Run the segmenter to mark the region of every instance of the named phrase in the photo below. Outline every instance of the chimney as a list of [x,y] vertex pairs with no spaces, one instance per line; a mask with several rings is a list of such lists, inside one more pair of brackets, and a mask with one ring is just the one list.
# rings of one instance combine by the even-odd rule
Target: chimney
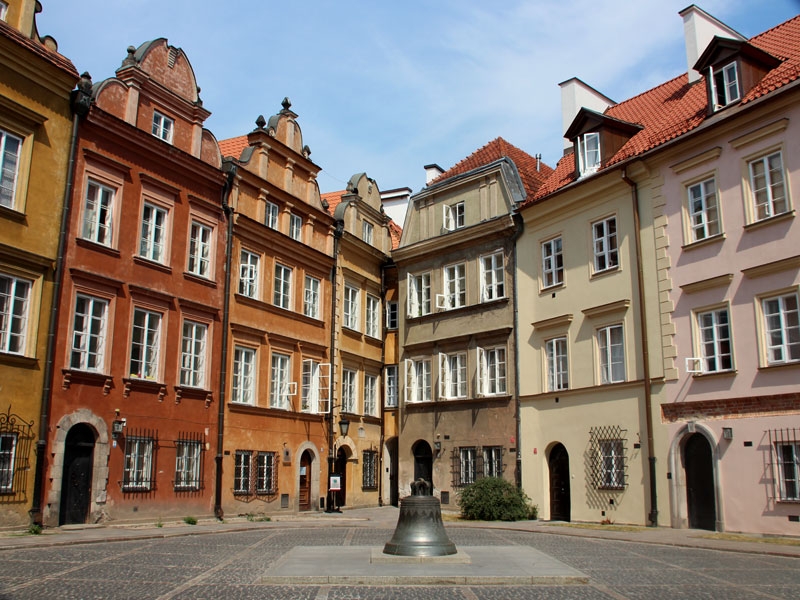
[[424,166],[425,171],[426,175],[426,185],[430,184],[431,182],[439,176],[445,172],[438,164],[429,164]]
[[[608,108],[616,103],[579,79],[574,77],[559,84],[561,88],[562,122],[562,132],[566,132],[581,109],[586,108],[602,113]],[[572,148],[572,142],[564,139],[564,150]]]
[[715,36],[742,41],[746,41],[745,37],[707,13],[695,5],[691,5],[678,13],[683,19],[686,55],[688,67],[688,75],[689,83],[693,83],[701,78],[701,74],[693,68],[701,55]]

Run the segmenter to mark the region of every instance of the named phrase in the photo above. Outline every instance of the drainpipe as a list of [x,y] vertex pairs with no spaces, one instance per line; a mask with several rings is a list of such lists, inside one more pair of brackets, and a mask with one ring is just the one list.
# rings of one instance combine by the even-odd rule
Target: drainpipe
[[228,336],[230,317],[230,293],[232,277],[231,273],[234,218],[233,210],[229,203],[230,196],[237,171],[237,165],[231,161],[223,161],[222,169],[227,175],[221,193],[221,203],[227,222],[227,228],[223,309],[219,401],[217,423],[217,449],[215,457],[215,495],[214,514],[217,519],[222,520],[224,516],[222,505],[223,449],[224,421],[227,374]]
[[92,83],[90,74],[84,72],[70,96],[70,108],[73,114],[71,138],[56,258],[53,279],[53,294],[49,319],[41,401],[39,436],[36,446],[35,476],[32,503],[29,513],[33,523],[42,526],[42,504],[44,468],[48,435],[52,389],[52,377],[55,352],[55,338],[59,312],[63,274],[63,266],[74,178],[75,158],[78,141],[79,122],[83,117],[87,116],[92,104]]
[[644,286],[644,277],[643,272],[638,189],[637,184],[627,176],[626,171],[622,169],[622,180],[630,186],[633,208],[638,289],[639,315],[642,326],[642,353],[646,420],[649,472],[650,497],[651,503],[649,517],[649,526],[658,527],[657,487],[656,482],[656,458],[654,452],[654,445],[651,380],[649,360],[649,348]]
[[522,490],[522,481],[521,470],[522,464],[520,444],[521,438],[521,405],[519,389],[520,384],[519,333],[519,320],[517,274],[517,242],[524,230],[524,221],[519,213],[514,213],[512,217],[515,227],[515,231],[511,238],[514,267],[512,271],[513,309],[513,321],[515,346],[514,350],[515,362],[515,417],[516,441],[515,483],[518,488]]
[[[378,468],[377,472],[378,476],[378,505],[383,507],[383,464],[385,436],[385,390],[383,385],[380,386],[384,393],[379,396],[381,430],[380,431],[379,453]],[[380,373],[382,384],[384,380],[386,353],[386,337],[387,333],[386,322],[386,291],[385,270],[394,264],[391,259],[386,259],[381,266],[381,302],[384,309],[382,316],[384,323],[384,337],[381,349],[381,369]]]
[[333,471],[334,458],[333,454],[334,442],[334,388],[336,325],[337,321],[336,316],[337,282],[338,262],[340,247],[340,241],[344,232],[344,220],[335,220],[333,255],[334,260],[331,271],[331,316],[330,355],[329,388],[329,411],[327,416],[328,424],[328,475],[326,505],[326,512],[333,512],[332,499],[332,493],[330,489],[330,482]]

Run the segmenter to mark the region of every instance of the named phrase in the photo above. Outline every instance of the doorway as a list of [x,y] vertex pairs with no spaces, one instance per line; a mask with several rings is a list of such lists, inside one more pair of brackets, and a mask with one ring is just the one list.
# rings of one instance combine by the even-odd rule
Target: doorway
[[309,450],[305,450],[301,456],[299,478],[299,511],[307,511],[311,510],[311,483],[312,465],[313,459]]
[[558,443],[551,449],[548,462],[550,483],[550,519],[556,521],[570,521],[571,514],[569,456],[567,450],[562,444]]
[[398,471],[399,467],[398,460],[398,440],[396,437],[386,441],[387,462],[389,466],[388,478],[389,500],[390,505],[395,506],[399,505]]
[[66,435],[59,518],[59,525],[72,524],[83,524],[87,522],[91,501],[92,476],[95,441],[95,434],[91,427],[82,422],[73,426]]
[[340,475],[340,483],[341,487],[340,491],[336,492],[336,507],[346,506],[347,471],[347,464],[348,458],[347,453],[344,447],[340,447],[337,452],[335,467],[335,472]]
[[419,440],[414,445],[412,449],[414,457],[414,482],[421,478],[428,482],[431,486],[430,493],[433,494],[432,465],[433,458],[431,446],[425,440]]
[[716,516],[713,462],[711,446],[705,436],[697,432],[690,435],[686,441],[684,448],[685,479],[686,483],[688,520],[690,528],[716,531]]

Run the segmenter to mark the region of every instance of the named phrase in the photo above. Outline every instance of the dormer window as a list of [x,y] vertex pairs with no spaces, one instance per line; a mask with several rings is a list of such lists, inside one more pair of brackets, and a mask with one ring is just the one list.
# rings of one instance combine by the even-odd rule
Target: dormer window
[[710,67],[709,79],[711,87],[711,92],[714,103],[714,111],[738,101],[740,97],[738,70],[736,62],[732,62],[715,71],[714,66]]
[[152,134],[162,140],[168,143],[172,143],[174,124],[174,120],[171,119],[162,114],[154,110],[152,128]]
[[596,172],[600,166],[601,161],[600,142],[600,134],[596,132],[589,132],[577,138],[578,150],[579,171],[581,176]]

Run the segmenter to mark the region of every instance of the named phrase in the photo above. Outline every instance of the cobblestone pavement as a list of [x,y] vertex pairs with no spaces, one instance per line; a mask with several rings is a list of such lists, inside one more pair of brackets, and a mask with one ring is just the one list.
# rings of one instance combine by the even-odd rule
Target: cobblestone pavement
[[[327,547],[334,557],[338,546],[383,546],[391,537],[395,527],[387,522],[318,522],[250,524],[237,530],[160,536],[108,535],[105,542],[97,535],[77,543],[42,543],[29,547],[0,542],[0,600],[44,599],[229,600],[247,599],[370,600],[490,600],[513,599],[591,600],[712,599],[800,599],[800,561],[798,557],[743,550],[732,551],[601,538],[578,535],[484,526],[472,527],[446,525],[448,534],[457,547],[468,550],[469,546],[532,547],[587,575],[589,583],[564,585],[302,585],[269,585],[259,582],[272,565],[293,548],[301,546]],[[315,565],[309,564],[309,574],[315,574]]]

